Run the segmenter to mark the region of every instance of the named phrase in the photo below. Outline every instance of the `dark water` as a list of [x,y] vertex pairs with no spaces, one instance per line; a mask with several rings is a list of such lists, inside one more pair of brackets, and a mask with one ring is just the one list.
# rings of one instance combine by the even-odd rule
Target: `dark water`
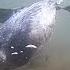
[[[47,55],[45,56],[42,55],[42,54],[32,60],[30,64],[29,63],[26,65],[16,69],[14,70],[70,70],[70,12],[68,12],[64,10],[59,10],[61,11],[57,11],[56,22],[55,31],[50,41],[49,40],[48,49],[44,49],[46,50],[44,51],[48,50],[46,51],[48,52],[43,54],[48,54],[48,58],[47,59]],[[0,7],[3,8],[14,8],[22,6],[26,6],[30,5],[34,2],[36,1],[30,0],[25,1],[27,0],[14,0],[16,1],[12,0],[0,0]],[[64,3],[60,6],[63,7],[70,5],[70,1],[68,0],[64,0]]]

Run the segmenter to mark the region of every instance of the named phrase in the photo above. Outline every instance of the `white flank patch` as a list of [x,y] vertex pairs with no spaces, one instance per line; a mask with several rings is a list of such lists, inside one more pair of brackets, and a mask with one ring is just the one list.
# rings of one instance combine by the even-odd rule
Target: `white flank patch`
[[15,47],[11,46],[12,49],[15,49],[13,48]]
[[25,47],[30,48],[38,48],[34,45],[28,45]]
[[23,51],[20,51],[20,53],[23,53]]
[[12,52],[14,53],[10,53],[13,55],[18,54],[17,52]]

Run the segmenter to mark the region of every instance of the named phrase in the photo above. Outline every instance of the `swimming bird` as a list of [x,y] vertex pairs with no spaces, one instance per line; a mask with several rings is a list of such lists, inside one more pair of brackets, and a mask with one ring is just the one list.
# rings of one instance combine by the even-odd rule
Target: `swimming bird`
[[32,56],[42,44],[47,43],[47,41],[48,41],[50,37],[53,32],[54,27],[55,23],[56,9],[56,5],[61,3],[63,1],[61,0],[43,0],[41,1],[40,1],[31,5],[31,6],[21,9],[15,13],[6,21],[0,26],[0,66],[2,65],[3,67],[3,64],[6,68],[6,66],[8,67],[9,65],[9,67],[25,65],[27,62],[28,64],[28,62]]

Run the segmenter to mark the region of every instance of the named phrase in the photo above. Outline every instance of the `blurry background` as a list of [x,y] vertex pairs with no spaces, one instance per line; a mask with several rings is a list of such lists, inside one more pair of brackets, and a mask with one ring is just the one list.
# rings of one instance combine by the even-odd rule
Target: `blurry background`
[[[32,65],[26,69],[29,70],[70,70],[70,12],[69,12],[65,10],[61,9],[62,10],[57,11],[56,20],[56,24],[54,33],[51,40],[49,41],[48,48],[48,60],[44,63],[46,64],[42,64],[42,66],[38,65],[34,66],[36,65]],[[35,2],[40,1],[38,0],[0,0],[0,8],[10,9],[11,7],[11,9],[14,8],[18,8],[23,6],[24,7],[28,6]],[[59,6],[64,7],[65,7],[70,5],[70,0],[64,0],[64,3]],[[18,68],[20,69],[16,69],[19,70],[23,70],[23,67]]]

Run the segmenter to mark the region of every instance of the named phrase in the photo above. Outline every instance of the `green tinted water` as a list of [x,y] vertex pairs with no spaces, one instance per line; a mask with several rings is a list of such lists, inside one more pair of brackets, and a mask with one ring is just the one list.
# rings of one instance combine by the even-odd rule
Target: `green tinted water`
[[[46,63],[40,63],[42,64],[39,63],[38,65],[37,61],[35,64],[35,61],[32,65],[26,66],[28,67],[24,69],[29,70],[70,70],[70,12],[68,12],[64,10],[59,10],[58,12],[57,10],[56,22],[55,31],[50,42],[49,41],[48,50],[48,56],[49,56],[47,61],[44,62]],[[0,8],[13,8],[25,6],[29,6],[30,5],[34,2],[37,2],[33,0],[0,0]],[[70,5],[70,0],[64,0],[64,3],[60,6],[63,7]],[[25,68],[23,66],[18,69],[16,70],[22,70]]]

